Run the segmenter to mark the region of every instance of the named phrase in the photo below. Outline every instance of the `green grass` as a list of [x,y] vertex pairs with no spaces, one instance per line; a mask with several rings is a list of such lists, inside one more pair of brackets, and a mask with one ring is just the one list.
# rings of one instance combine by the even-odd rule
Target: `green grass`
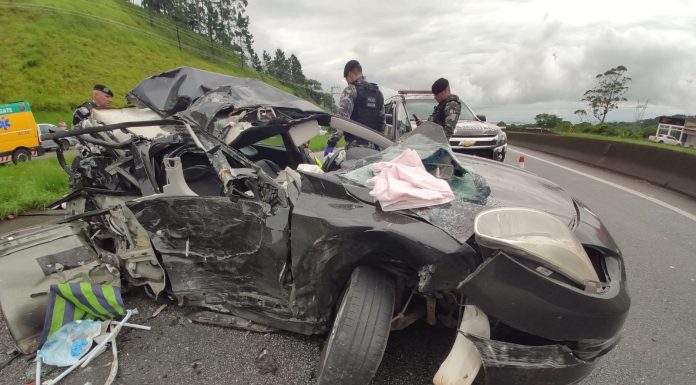
[[[31,161],[22,163],[16,165],[10,162],[0,166],[0,215],[0,220],[11,214],[17,214],[34,209],[44,209],[46,205],[58,199],[69,192],[68,177],[54,156],[52,159],[46,159],[36,158]],[[68,163],[72,162],[71,156],[67,158]]]
[[587,138],[619,142],[631,143],[650,146],[663,148],[674,151],[687,153],[691,154],[696,155],[696,149],[682,147],[673,145],[657,143],[642,139],[630,138],[625,138],[619,137],[585,133],[573,133],[561,132],[558,134],[567,136]]
[[90,98],[93,83],[104,83],[114,90],[113,106],[126,106],[125,93],[143,79],[154,74],[180,66],[190,66],[236,76],[258,78],[285,91],[306,97],[302,90],[295,91],[241,63],[240,57],[217,46],[215,56],[211,55],[209,43],[199,36],[181,29],[182,51],[177,47],[176,33],[170,21],[156,15],[151,26],[144,10],[123,0],[32,0],[19,2],[0,1],[0,22],[4,44],[0,61],[0,104],[20,100],[29,102],[38,121],[56,124],[60,120],[70,121],[75,107]]

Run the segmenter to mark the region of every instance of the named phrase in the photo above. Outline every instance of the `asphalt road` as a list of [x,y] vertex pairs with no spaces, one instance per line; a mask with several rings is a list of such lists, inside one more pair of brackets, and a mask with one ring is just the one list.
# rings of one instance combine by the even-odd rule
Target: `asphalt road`
[[[625,255],[633,306],[625,327],[623,340],[615,350],[608,354],[584,384],[692,384],[696,383],[696,231],[696,201],[679,194],[633,179],[541,153],[521,149],[526,155],[525,168],[558,183],[599,214]],[[186,317],[190,309],[169,306],[154,319],[147,318],[159,305],[139,292],[125,297],[128,307],[137,307],[141,312],[135,321],[153,326],[153,331],[129,331],[119,338],[120,364],[116,384],[166,383],[171,384],[314,384],[315,369],[322,343],[322,337],[306,337],[286,333],[260,334],[190,323]],[[440,363],[449,350],[454,337],[452,331],[416,325],[406,330],[392,333],[384,359],[373,384],[429,384]],[[62,383],[78,385],[103,383],[109,371],[110,354],[104,354],[87,369],[74,374]],[[33,362],[21,356],[0,372],[0,384],[27,384],[33,377]],[[0,330],[0,364],[7,356],[3,353],[13,348],[4,326]],[[258,362],[256,358],[263,348],[269,352],[270,362]],[[518,155],[514,150],[508,153],[507,163],[517,165]],[[0,234],[21,222],[0,223]],[[26,223],[44,221],[52,217],[19,218]],[[267,368],[276,370],[264,374]],[[588,175],[576,174],[571,169]]]

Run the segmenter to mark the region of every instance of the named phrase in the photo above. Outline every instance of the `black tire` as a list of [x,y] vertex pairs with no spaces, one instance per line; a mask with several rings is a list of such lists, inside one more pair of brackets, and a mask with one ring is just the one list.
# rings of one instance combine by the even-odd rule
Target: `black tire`
[[317,385],[366,385],[370,383],[380,364],[388,341],[395,300],[395,284],[390,276],[378,270],[363,265],[354,270],[345,289],[331,330],[326,341],[320,358]]
[[31,160],[31,152],[26,149],[20,148],[21,149],[16,149],[13,153],[12,157],[12,161],[16,164],[20,162],[29,161]]
[[58,143],[62,151],[68,151],[70,148],[70,144],[68,140],[63,139],[59,139]]

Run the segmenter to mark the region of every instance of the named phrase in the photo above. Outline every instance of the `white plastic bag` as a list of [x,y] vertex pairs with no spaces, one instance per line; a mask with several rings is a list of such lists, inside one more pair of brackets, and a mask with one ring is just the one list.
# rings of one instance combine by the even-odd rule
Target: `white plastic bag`
[[53,365],[61,367],[70,366],[77,362],[81,357],[89,351],[92,345],[93,339],[101,333],[101,322],[89,320],[77,320],[64,325],[57,331],[49,337],[37,354],[45,364]]

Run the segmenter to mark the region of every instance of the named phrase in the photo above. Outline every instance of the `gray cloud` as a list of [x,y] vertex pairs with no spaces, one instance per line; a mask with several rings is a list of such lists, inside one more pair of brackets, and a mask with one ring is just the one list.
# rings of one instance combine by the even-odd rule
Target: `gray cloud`
[[624,114],[639,100],[650,99],[649,113],[666,114],[676,111],[693,114],[696,86],[696,8],[678,0],[664,0],[657,4],[636,6],[634,2],[624,1],[603,2],[602,11],[588,2],[558,2],[543,0],[517,1],[495,0],[483,2],[422,2],[353,0],[349,3],[296,0],[296,1],[251,1],[248,8],[257,49],[273,50],[279,47],[300,57],[306,75],[317,79],[327,88],[332,85],[343,85],[342,69],[347,59],[356,58],[361,62],[368,78],[389,89],[428,89],[433,80],[441,76],[449,78],[453,91],[475,108],[494,111],[510,120],[530,120],[529,114],[520,111],[546,108],[537,112],[565,111],[560,115],[570,118],[585,90],[592,87],[595,75],[619,64],[626,66],[633,80]]

